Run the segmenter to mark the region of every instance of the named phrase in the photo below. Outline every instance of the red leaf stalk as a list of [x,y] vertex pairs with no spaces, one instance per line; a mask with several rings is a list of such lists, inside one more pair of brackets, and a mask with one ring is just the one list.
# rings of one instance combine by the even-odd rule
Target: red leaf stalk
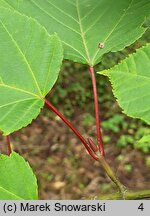
[[8,134],[6,137],[7,148],[8,150],[8,155],[10,155],[12,151],[11,148],[10,136]]
[[58,116],[62,119],[62,120],[74,133],[82,143],[84,145],[88,152],[94,160],[98,160],[99,159],[92,150],[89,146],[87,142],[83,137],[74,127],[71,123],[71,122],[68,121],[65,116],[64,116],[49,102],[46,98],[45,101],[45,105],[51,110]]
[[93,92],[94,97],[95,113],[96,123],[97,139],[98,147],[100,152],[102,156],[106,156],[105,155],[103,144],[101,130],[100,120],[99,113],[98,99],[97,92],[96,80],[95,78],[94,69],[91,65],[89,68],[89,69],[91,76],[92,80]]

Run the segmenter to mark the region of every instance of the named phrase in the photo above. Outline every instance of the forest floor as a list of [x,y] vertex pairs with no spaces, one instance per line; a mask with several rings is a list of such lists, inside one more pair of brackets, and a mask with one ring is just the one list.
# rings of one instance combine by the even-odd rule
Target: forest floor
[[[42,115],[28,127],[12,135],[13,148],[27,159],[38,177],[40,199],[88,199],[104,193],[110,193],[117,190],[114,185],[101,168],[98,162],[94,162],[90,157],[80,142],[64,124],[58,118],[54,121]],[[143,189],[150,188],[150,167],[146,165],[146,155],[130,146],[123,148],[117,148],[114,138],[110,143],[105,145],[106,157],[108,162],[123,184],[130,189]],[[86,138],[88,134],[94,135],[95,131],[95,126],[85,127],[84,128],[78,125],[82,122],[82,112],[72,120],[73,124],[78,126],[78,128]]]

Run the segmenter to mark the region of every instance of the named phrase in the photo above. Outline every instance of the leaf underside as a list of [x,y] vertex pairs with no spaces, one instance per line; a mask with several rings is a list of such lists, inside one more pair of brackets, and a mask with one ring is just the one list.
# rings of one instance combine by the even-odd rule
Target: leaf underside
[[11,152],[13,153],[9,156],[4,155],[0,155],[0,174],[1,172],[0,179],[0,200],[34,200],[38,199],[37,182],[35,175],[34,175],[32,170],[29,165],[21,156],[14,152]]
[[119,104],[123,110],[125,114],[129,115],[130,117],[139,118],[150,124],[150,44],[147,44],[146,46],[140,49],[134,54],[131,55],[120,63],[120,64],[106,71],[99,72],[99,73],[109,77],[111,83],[113,88],[113,92]]
[[[110,51],[114,52],[122,49],[131,44],[140,37],[145,31],[145,29],[141,27],[146,17],[150,15],[150,0],[127,0],[123,1],[117,0],[56,0],[43,0],[45,1],[37,0],[1,0],[0,6],[9,7],[18,11],[23,14],[36,19],[39,23],[45,27],[50,34],[57,32],[63,42],[65,58],[78,62],[91,65],[94,65],[100,62],[102,55]],[[98,48],[98,43],[104,43],[104,48],[102,49]]]
[[47,32],[41,25],[31,18],[29,18],[18,13],[8,9],[0,8],[0,82],[0,129],[6,135],[27,125],[34,119],[36,118],[44,104],[44,98],[54,84],[58,76],[62,59],[62,49],[60,41],[56,35],[50,36]]

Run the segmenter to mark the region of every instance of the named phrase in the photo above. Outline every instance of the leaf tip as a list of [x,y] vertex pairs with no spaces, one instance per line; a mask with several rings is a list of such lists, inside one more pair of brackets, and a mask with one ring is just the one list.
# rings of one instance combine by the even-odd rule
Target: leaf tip
[[108,76],[108,70],[104,70],[103,71],[99,71],[96,73],[104,76]]

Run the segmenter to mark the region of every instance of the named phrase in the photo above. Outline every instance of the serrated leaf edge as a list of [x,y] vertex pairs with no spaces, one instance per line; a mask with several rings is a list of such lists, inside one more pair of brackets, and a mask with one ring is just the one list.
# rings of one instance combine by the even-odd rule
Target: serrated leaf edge
[[101,75],[107,76],[110,82],[112,87],[112,91],[115,98],[119,106],[122,110],[122,114],[123,113],[128,116],[132,118],[139,119],[145,122],[149,125],[150,123],[146,120],[141,117],[138,117],[133,114],[127,114],[125,109],[123,108],[118,99],[117,93],[114,86],[114,83],[109,74],[110,69],[112,72],[113,70],[114,69],[125,61],[132,56],[136,55],[138,51],[142,50],[148,46],[150,46],[150,43],[147,43],[147,44],[136,50],[134,53],[130,54],[124,59],[119,62],[119,64],[118,64],[113,67],[109,69],[98,72],[97,73]]
[[[8,155],[0,154],[0,158],[3,160],[3,159],[7,159],[11,158],[10,159],[16,155],[20,157],[20,158],[25,164],[27,169],[31,172],[34,179],[34,185],[36,189],[36,196],[38,199],[38,188],[37,179],[32,169],[29,164],[29,162],[28,162],[21,156],[17,153],[13,151],[12,152],[8,157]],[[1,188],[6,191],[10,194],[18,198],[20,199],[18,200],[24,200],[22,197],[18,196],[10,191],[9,191],[4,188],[3,189],[0,185],[0,189]]]

